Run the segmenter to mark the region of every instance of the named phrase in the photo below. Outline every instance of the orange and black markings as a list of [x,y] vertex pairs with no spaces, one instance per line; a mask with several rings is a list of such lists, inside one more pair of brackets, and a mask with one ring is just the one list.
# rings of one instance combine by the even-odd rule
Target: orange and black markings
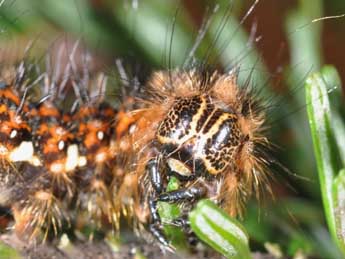
[[[75,169],[76,165],[69,164],[68,150],[74,141],[74,136],[68,127],[69,117],[61,113],[61,111],[51,103],[46,102],[38,106],[31,118],[34,130],[34,145],[37,150],[38,155],[44,166],[48,171],[54,174],[65,174]],[[71,163],[75,163],[75,161],[71,161]]]
[[78,143],[79,154],[78,169],[75,175],[75,181],[78,185],[79,195],[79,200],[78,205],[81,210],[86,210],[91,221],[98,226],[110,224],[112,227],[117,228],[118,220],[115,211],[113,197],[114,171],[116,155],[113,149],[115,138],[115,129],[113,124],[117,113],[116,110],[106,103],[101,103],[94,106],[88,105],[82,106],[73,117],[73,121],[77,124],[76,129],[76,136]]
[[17,157],[13,153],[20,145],[24,141],[31,141],[31,128],[28,123],[27,118],[28,108],[25,104],[21,106],[21,100],[17,93],[11,87],[7,85],[3,82],[0,82],[0,150],[0,156],[3,161],[12,162],[16,161]]
[[77,114],[74,117],[75,121],[78,121],[77,137],[80,143],[80,154],[87,157],[87,164],[95,164],[108,162],[111,155],[109,152],[110,145],[114,134],[114,126],[112,125],[115,117],[116,117],[116,111],[105,103],[104,103],[96,107],[88,107],[90,106],[81,107]]

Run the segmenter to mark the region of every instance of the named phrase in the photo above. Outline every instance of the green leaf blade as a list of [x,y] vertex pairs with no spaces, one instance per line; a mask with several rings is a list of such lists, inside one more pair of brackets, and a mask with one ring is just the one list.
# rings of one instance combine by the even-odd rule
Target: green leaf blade
[[313,73],[306,81],[306,99],[309,121],[314,147],[314,151],[316,159],[321,189],[323,203],[328,227],[333,238],[345,254],[345,245],[337,237],[335,213],[335,206],[333,196],[333,182],[338,172],[337,168],[339,167],[337,159],[337,154],[338,152],[333,129],[332,124],[330,103],[328,97],[326,81],[321,73]]
[[228,258],[238,259],[239,258],[251,258],[250,251],[248,244],[248,236],[244,229],[235,219],[231,218],[211,201],[207,200],[202,200],[197,205],[195,209],[189,215],[191,226],[193,230],[199,238],[216,250]]

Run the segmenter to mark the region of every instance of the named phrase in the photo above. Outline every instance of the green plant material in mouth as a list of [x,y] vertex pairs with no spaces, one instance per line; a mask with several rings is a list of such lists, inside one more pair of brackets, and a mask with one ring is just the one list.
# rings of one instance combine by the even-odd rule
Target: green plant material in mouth
[[[179,248],[180,249],[186,249],[186,245],[187,243],[183,232],[179,227],[169,224],[171,222],[178,218],[180,215],[180,209],[177,204],[170,204],[166,202],[159,202],[158,204],[158,208],[159,214],[162,220],[162,221],[167,223],[164,227],[164,231],[165,233],[171,241],[173,245],[174,246]],[[180,184],[177,178],[173,177],[170,178],[167,188],[167,191],[173,191],[178,189]]]
[[248,236],[243,226],[235,219],[230,217],[213,203],[209,200],[201,200],[193,211],[189,215],[191,227],[198,237],[213,248],[228,258],[238,259],[251,258],[250,250],[248,244]]

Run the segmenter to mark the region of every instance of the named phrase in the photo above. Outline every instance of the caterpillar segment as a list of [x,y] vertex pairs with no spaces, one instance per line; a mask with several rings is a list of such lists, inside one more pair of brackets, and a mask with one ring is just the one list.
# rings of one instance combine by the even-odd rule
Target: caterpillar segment
[[[114,200],[117,216],[122,216],[139,236],[143,233],[148,215],[147,205],[142,198],[138,188],[140,167],[145,165],[143,156],[139,157],[140,150],[145,148],[141,144],[146,142],[147,138],[152,137],[148,127],[152,121],[147,116],[148,114],[145,105],[141,102],[144,100],[133,97],[128,97],[123,101],[116,118],[115,126],[116,134],[115,151],[118,155],[117,164],[115,168],[117,177],[116,190],[114,187]],[[138,132],[141,132],[146,130],[147,136],[141,135],[144,138],[139,138]]]
[[[124,156],[117,156],[115,148],[117,139],[116,135],[115,122],[118,113],[113,107],[105,102],[103,88],[107,78],[73,74],[67,73],[62,83],[48,72],[37,76],[37,79],[31,80],[33,76],[28,77],[26,73],[28,64],[22,62],[21,70],[13,69],[10,77],[6,75],[0,85],[0,123],[1,191],[0,200],[1,206],[10,207],[14,218],[14,228],[19,237],[36,241],[49,239],[59,235],[67,228],[78,225],[81,217],[89,227],[91,222],[96,231],[100,230],[106,233],[111,229],[118,230],[118,214],[115,208],[115,198],[124,173],[123,165],[117,166],[117,162],[125,160]],[[65,104],[65,97],[75,95],[79,104],[75,107]],[[80,92],[74,94],[69,91],[71,85],[74,90],[79,87]],[[88,95],[88,88],[95,85],[97,89],[90,91],[94,95]],[[37,96],[33,97],[31,92],[38,92]],[[102,83],[96,85],[94,78]],[[97,95],[97,100],[93,102],[93,97]],[[90,81],[84,79],[90,77]]]
[[54,196],[51,184],[45,176],[42,169],[43,161],[40,157],[36,156],[34,141],[33,140],[36,133],[34,127],[30,122],[30,117],[33,110],[24,98],[18,92],[13,86],[2,83],[0,91],[1,103],[1,137],[0,141],[2,150],[1,157],[2,162],[1,167],[2,185],[1,204],[7,207],[11,207],[15,222],[14,228],[19,236],[33,238],[44,226],[47,234],[48,228],[53,227],[57,233],[57,228],[60,224],[61,214],[61,209],[57,206],[58,202]]
[[2,168],[6,168],[8,163],[26,160],[29,155],[32,155],[33,150],[30,150],[30,154],[26,157],[21,156],[23,148],[27,143],[31,141],[30,136],[31,132],[31,128],[27,122],[28,108],[26,104],[22,104],[21,99],[16,91],[12,87],[8,85],[4,82],[0,82],[0,143],[0,153]]
[[30,190],[27,191],[26,195],[12,205],[12,211],[15,221],[15,231],[18,237],[25,240],[38,242],[53,239],[57,237],[61,233],[62,229],[68,229],[70,226],[70,216],[67,205],[61,196],[56,194],[52,188],[51,182],[49,181],[47,177],[40,177],[35,182],[30,184]]
[[101,229],[103,225],[111,224],[115,230],[119,228],[114,206],[113,192],[112,190],[116,181],[114,169],[116,160],[116,154],[113,149],[115,139],[114,135],[115,131],[113,124],[117,111],[105,102],[91,106],[87,105],[81,106],[72,119],[77,122],[76,133],[78,142],[79,154],[78,169],[75,175],[75,180],[78,190],[78,208],[82,211],[86,211],[90,220],[96,225],[96,228]]
[[34,161],[28,163],[25,167],[25,171],[32,171],[35,176],[32,180],[27,182],[27,191],[24,196],[17,200],[12,207],[15,223],[15,230],[20,237],[32,240],[44,240],[58,235],[64,226],[70,225],[70,217],[68,207],[75,192],[75,185],[71,179],[76,167],[75,160],[78,156],[76,144],[74,144],[74,137],[69,126],[70,119],[68,115],[63,113],[50,99],[38,104],[31,104],[28,118],[28,122],[32,129],[32,140],[34,151]]
[[33,126],[33,139],[35,151],[41,162],[42,169],[46,172],[47,176],[51,179],[53,189],[57,188],[59,193],[65,193],[72,198],[75,187],[72,178],[73,175],[77,166],[77,160],[79,156],[77,146],[75,143],[75,137],[71,131],[70,115],[64,114],[55,104],[49,101],[45,101],[32,110],[30,116],[30,122]]
[[[13,68],[11,73],[7,73],[0,82],[0,161],[0,205],[8,208],[27,191],[26,184],[36,178],[31,171],[25,170],[27,164],[33,164],[38,162],[37,156],[35,157],[32,139],[32,128],[28,121],[30,109],[27,101],[24,97],[24,93],[14,82],[17,77]],[[27,89],[23,85],[22,89]]]
[[39,86],[43,78],[42,74],[32,73],[32,68],[38,65],[22,61],[17,68],[6,70],[11,72],[6,74],[1,84],[0,94],[1,110],[1,136],[0,143],[2,151],[2,157],[1,178],[8,167],[11,171],[5,175],[11,182],[2,181],[0,200],[2,206],[11,208],[14,219],[14,228],[19,237],[32,240],[37,238],[45,240],[50,232],[57,234],[63,222],[68,218],[65,201],[67,196],[71,196],[72,184],[68,174],[72,172],[76,166],[70,165],[74,160],[67,158],[71,156],[70,145],[73,141],[67,125],[69,119],[49,100],[45,100],[38,105],[31,99],[43,98],[38,96],[34,96],[34,92],[42,92]]

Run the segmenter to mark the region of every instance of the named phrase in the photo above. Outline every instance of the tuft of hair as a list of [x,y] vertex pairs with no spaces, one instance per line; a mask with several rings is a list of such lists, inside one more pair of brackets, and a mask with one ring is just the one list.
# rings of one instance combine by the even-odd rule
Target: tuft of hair
[[270,174],[269,169],[270,160],[267,150],[270,150],[270,143],[265,134],[267,128],[266,119],[265,108],[260,98],[248,81],[245,86],[240,87],[237,82],[237,73],[235,69],[226,74],[213,73],[214,83],[210,88],[210,95],[218,102],[220,106],[230,110],[238,116],[238,125],[242,133],[246,138],[240,146],[235,159],[233,168],[229,168],[229,172],[224,175],[223,182],[223,186],[221,192],[221,203],[225,209],[231,215],[242,216],[245,202],[254,194],[259,201],[263,196],[267,192],[271,194],[271,190],[268,178]]
[[53,233],[56,237],[63,227],[64,222],[69,222],[69,218],[62,202],[52,193],[51,189],[38,188],[37,190],[31,192],[26,198],[21,200],[12,207],[15,223],[14,228],[17,236],[27,240],[37,240],[37,237],[43,241],[47,240],[49,234]]

